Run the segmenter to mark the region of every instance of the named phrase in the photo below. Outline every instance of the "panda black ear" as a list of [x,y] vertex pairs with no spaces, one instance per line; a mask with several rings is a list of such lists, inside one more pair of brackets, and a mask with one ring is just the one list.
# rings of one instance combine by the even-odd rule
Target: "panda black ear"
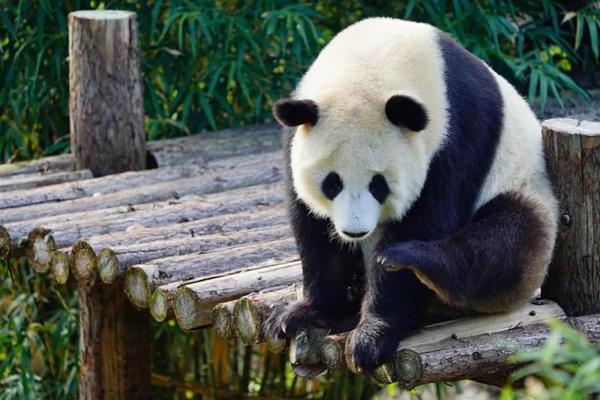
[[317,104],[311,100],[304,100],[282,99],[276,102],[273,106],[272,111],[275,118],[280,124],[286,127],[294,127],[308,123],[313,126],[317,123],[319,116],[319,112]]
[[399,126],[403,126],[413,131],[421,131],[426,127],[429,121],[426,111],[422,104],[410,96],[402,95],[394,95],[387,100],[385,107],[385,114],[392,124]]

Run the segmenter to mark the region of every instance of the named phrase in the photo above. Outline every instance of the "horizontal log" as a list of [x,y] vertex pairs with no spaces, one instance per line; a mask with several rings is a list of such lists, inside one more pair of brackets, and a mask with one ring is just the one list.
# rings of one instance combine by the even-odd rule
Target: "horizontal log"
[[159,167],[170,165],[182,165],[190,163],[196,163],[200,160],[205,163],[216,159],[268,152],[277,150],[281,148],[281,130],[276,124],[264,124],[249,127],[229,129],[214,133],[207,133],[153,142],[148,142],[146,148],[154,157]]
[[301,264],[297,261],[261,268],[229,274],[218,278],[202,280],[180,286],[176,291],[173,303],[176,318],[181,328],[188,330],[208,325],[211,321],[211,310],[216,304],[237,298],[247,294],[275,286],[289,285],[299,281],[302,275]]
[[80,239],[115,232],[125,231],[133,227],[141,225],[151,228],[156,226],[173,224],[184,221],[195,221],[219,215],[238,213],[253,210],[260,210],[282,203],[284,194],[278,185],[259,185],[251,187],[238,189],[229,191],[225,194],[221,193],[202,196],[188,196],[180,199],[136,206],[115,207],[57,217],[51,217],[29,222],[19,222],[5,225],[11,237],[11,249],[19,246],[19,240],[12,239],[23,237],[30,231],[33,224],[51,228],[53,238],[58,248],[68,247]]
[[[146,149],[155,159],[160,167],[179,165],[189,162],[193,159],[198,160],[210,160],[240,155],[274,150],[280,148],[280,128],[275,124],[261,124],[251,126],[224,130],[216,132],[208,132],[177,138],[157,140],[146,143]],[[28,161],[0,164],[0,177],[3,178],[12,176],[39,173],[49,173],[69,171],[73,171],[73,154],[63,154]]]
[[150,295],[156,287],[172,282],[185,281],[192,279],[208,279],[218,274],[226,273],[244,268],[258,268],[292,260],[298,257],[294,241],[290,237],[287,226],[269,231],[269,228],[254,232],[245,232],[238,238],[243,241],[243,235],[251,236],[250,244],[236,246],[206,253],[198,253],[181,256],[169,257],[155,260],[150,263],[132,266],[126,276],[125,290],[132,303],[142,308],[147,307]]
[[[236,336],[246,345],[255,345],[265,340],[263,333],[263,324],[272,311],[276,308],[284,307],[292,302],[302,298],[302,287],[299,283],[281,288],[270,288],[264,291],[249,294],[236,301],[233,311],[233,325],[236,332]],[[267,342],[273,350],[279,350],[281,346],[281,340],[278,341],[273,338],[268,338]],[[273,349],[273,343],[277,343],[276,348]]]
[[39,173],[51,173],[65,171],[71,171],[73,168],[73,160],[71,154],[64,154],[62,155],[52,156],[30,161],[23,161],[12,163],[0,164],[0,177],[4,179],[12,176]]
[[263,209],[259,208],[238,213],[220,215],[187,222],[183,222],[155,227],[146,227],[141,224],[134,224],[124,231],[95,236],[88,239],[89,244],[98,252],[103,248],[124,246],[177,239],[199,237],[199,236],[223,233],[223,234],[286,224],[288,219],[282,204],[275,204]]
[[78,171],[62,171],[47,173],[38,173],[23,175],[17,175],[5,178],[0,181],[0,192],[21,191],[29,189],[38,188],[70,182],[85,180],[94,178],[90,170],[80,170]]
[[[116,265],[109,275],[100,271],[101,279],[106,283],[111,283],[115,276],[120,275],[131,265],[137,264],[128,269],[125,281],[125,291],[132,303],[141,308],[146,308],[151,295],[155,288],[161,284],[168,283],[164,280],[180,281],[195,278],[202,277],[201,273],[206,270],[203,264],[218,262],[216,249],[237,248],[242,245],[255,244],[258,249],[262,243],[292,237],[287,225],[248,230],[234,233],[209,235],[191,238],[178,239],[162,242],[153,242],[136,246],[130,246],[123,249],[113,248],[116,258]],[[236,260],[224,260],[223,267],[217,266],[215,270],[209,270],[211,274],[217,273],[226,266],[234,268],[240,263]],[[168,258],[179,254],[187,257]],[[151,260],[152,264],[141,264]],[[203,256],[206,252],[213,252],[209,255]]]
[[194,165],[124,173],[88,180],[23,191],[0,193],[0,220],[5,224],[12,222],[36,219],[51,216],[56,216],[124,205],[133,205],[179,198],[186,195],[211,193],[264,183],[274,182],[280,179],[281,153],[276,152],[254,156],[249,156],[238,159],[227,159],[227,165],[215,170],[207,169]]

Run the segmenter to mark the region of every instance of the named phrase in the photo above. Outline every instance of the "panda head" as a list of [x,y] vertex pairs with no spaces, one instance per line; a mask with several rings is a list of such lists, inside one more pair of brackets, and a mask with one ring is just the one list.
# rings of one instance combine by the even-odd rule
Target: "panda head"
[[396,93],[377,99],[346,99],[342,101],[325,97],[319,100],[303,99],[284,99],[276,102],[273,108],[274,116],[284,127],[295,128],[291,144],[291,165],[293,185],[298,197],[318,216],[330,219],[335,229],[336,236],[346,242],[355,242],[366,238],[375,231],[379,224],[388,220],[401,219],[419,194],[424,182],[429,162],[426,130],[429,120],[427,112],[421,101],[414,95]]

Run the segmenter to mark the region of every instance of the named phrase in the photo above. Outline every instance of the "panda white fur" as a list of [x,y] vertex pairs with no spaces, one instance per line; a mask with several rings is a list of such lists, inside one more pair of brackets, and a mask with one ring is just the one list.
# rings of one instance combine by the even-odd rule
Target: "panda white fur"
[[539,122],[525,101],[505,79],[431,25],[386,18],[371,18],[355,24],[340,32],[323,50],[301,80],[291,99],[282,99],[274,105],[274,116],[286,127],[285,136],[290,217],[303,265],[305,299],[273,314],[265,324],[269,335],[290,336],[304,325],[321,325],[336,331],[354,328],[347,345],[348,355],[359,370],[370,371],[393,356],[398,341],[426,323],[431,306],[440,300],[451,309],[469,312],[499,312],[524,303],[542,283],[553,250],[558,209],[546,173]]

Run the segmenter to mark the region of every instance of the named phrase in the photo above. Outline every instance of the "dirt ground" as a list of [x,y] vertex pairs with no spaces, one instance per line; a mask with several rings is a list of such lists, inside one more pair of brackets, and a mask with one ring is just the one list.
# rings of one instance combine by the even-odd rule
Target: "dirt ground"
[[541,120],[550,118],[561,117],[567,117],[582,120],[595,121],[600,122],[600,89],[594,89],[589,92],[592,101],[587,102],[578,98],[574,99],[578,104],[571,104],[574,102],[567,100],[564,108],[561,108],[557,101],[550,100],[543,114],[538,112],[538,116]]

